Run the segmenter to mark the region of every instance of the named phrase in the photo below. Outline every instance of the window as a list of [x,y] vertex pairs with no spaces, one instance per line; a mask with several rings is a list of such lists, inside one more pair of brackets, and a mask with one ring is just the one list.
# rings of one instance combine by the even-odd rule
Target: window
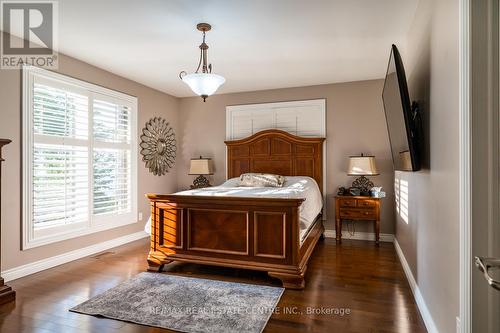
[[268,129],[279,129],[293,134],[299,136],[322,137],[326,137],[326,119],[325,115],[326,107],[326,99],[317,99],[315,100],[309,100],[284,102],[229,106],[226,109],[226,140],[234,140],[244,138],[263,130]]
[[137,134],[137,98],[38,68],[25,66],[23,73],[23,249],[30,248],[136,222],[137,210]]

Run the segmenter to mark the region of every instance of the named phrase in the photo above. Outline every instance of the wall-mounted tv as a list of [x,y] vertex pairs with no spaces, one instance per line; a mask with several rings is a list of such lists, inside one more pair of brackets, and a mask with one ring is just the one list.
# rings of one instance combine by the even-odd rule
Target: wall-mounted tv
[[390,57],[385,79],[384,87],[382,95],[389,137],[392,153],[393,162],[395,170],[406,171],[418,171],[420,167],[419,134],[419,117],[417,104],[411,105],[403,63],[399,52],[396,46],[392,45]]

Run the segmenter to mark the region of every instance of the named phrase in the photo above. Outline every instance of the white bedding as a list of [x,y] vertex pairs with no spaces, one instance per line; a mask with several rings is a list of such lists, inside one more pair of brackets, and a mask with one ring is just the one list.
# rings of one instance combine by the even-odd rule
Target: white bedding
[[[233,178],[228,180],[219,186],[183,191],[174,194],[179,195],[214,196],[222,197],[226,196],[241,197],[295,198],[304,198],[305,200],[300,207],[300,238],[302,242],[314,220],[321,211],[323,206],[322,195],[316,182],[313,178],[301,176],[286,176],[283,187],[239,187],[239,178]],[[150,232],[150,225],[151,221],[149,220],[145,227],[146,232]]]

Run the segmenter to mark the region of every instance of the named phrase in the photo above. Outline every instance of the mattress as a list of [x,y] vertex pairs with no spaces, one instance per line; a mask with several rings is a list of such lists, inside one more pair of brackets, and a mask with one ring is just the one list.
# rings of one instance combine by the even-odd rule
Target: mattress
[[[207,196],[228,197],[248,197],[271,198],[300,198],[305,200],[299,208],[300,216],[300,239],[302,243],[321,210],[323,206],[322,196],[317,183],[313,178],[301,176],[286,176],[283,187],[243,187],[239,186],[239,178],[233,178],[228,180],[221,185],[212,187],[182,191],[174,194],[179,195]],[[150,232],[150,225],[151,221],[149,220],[145,228],[146,232]]]

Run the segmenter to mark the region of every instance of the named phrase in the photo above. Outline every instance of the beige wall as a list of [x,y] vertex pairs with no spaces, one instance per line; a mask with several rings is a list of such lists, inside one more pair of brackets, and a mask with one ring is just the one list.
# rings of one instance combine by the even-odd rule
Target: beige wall
[[[21,207],[20,194],[21,176],[21,72],[17,70],[0,70],[0,137],[12,139],[12,143],[4,147],[4,157],[6,161],[3,167],[1,226],[2,265],[1,269],[4,270],[81,248],[139,231],[143,229],[145,221],[122,227],[44,246],[24,251],[20,251],[21,243],[21,220],[20,213]],[[161,116],[170,121],[175,131],[178,132],[178,99],[82,62],[60,54],[58,72],[138,97],[138,121],[139,133],[147,119],[156,116]],[[168,193],[176,190],[177,185],[175,168],[167,176],[157,177],[149,173],[140,160],[138,166],[138,211],[144,213],[145,220],[149,215],[148,203],[144,196],[146,192]]]
[[[230,105],[321,98],[327,98],[327,188],[329,221],[326,228],[333,229],[333,196],[339,186],[349,186],[353,179],[346,175],[348,155],[363,153],[376,155],[381,175],[373,179],[375,184],[383,186],[389,195],[383,204],[381,229],[383,233],[394,233],[392,178],[393,174],[386,128],[381,99],[383,80],[378,80],[252,92],[212,96],[204,104],[199,97],[179,99],[123,78],[88,64],[60,54],[58,72],[64,74],[138,97],[138,122],[139,132],[147,120],[154,116],[161,116],[170,121],[175,130],[178,143],[178,156],[174,169],[165,177],[155,177],[145,169],[143,162],[139,161],[138,201],[139,212],[144,212],[144,220],[149,214],[148,202],[144,197],[145,192],[167,193],[188,187],[194,178],[187,175],[190,158],[200,155],[213,157],[215,162],[214,184],[221,183],[225,177],[225,147],[223,142],[225,138],[225,106]],[[2,205],[2,270],[8,269],[126,235],[142,230],[145,221],[122,227],[27,250],[21,252],[21,192],[21,72],[17,70],[0,70],[0,137],[14,141],[4,149],[5,163],[3,167],[4,180],[2,186],[3,200]],[[356,231],[372,231],[371,225],[357,224]]]
[[409,184],[409,218],[408,223],[397,217],[396,236],[410,267],[439,332],[456,332],[456,318],[459,312],[459,159],[459,88],[458,45],[459,23],[458,0],[421,0],[408,39],[408,51],[403,55],[411,98],[420,102],[424,117],[425,147],[422,171],[415,173],[396,173],[396,177],[407,180]]
[[[239,93],[210,96],[205,103],[198,97],[180,99],[179,128],[180,147],[177,163],[179,189],[189,188],[194,176],[188,176],[189,160],[200,155],[214,159],[215,173],[211,180],[215,184],[219,184],[225,180],[225,108],[229,105],[247,104],[295,100],[326,98],[327,110],[327,190],[329,219],[326,229],[333,229],[333,198],[339,186],[349,186],[354,178],[346,176],[348,156],[361,153],[375,154],[381,175],[373,178],[375,184],[383,186],[389,195],[383,202],[381,232],[386,233],[394,233],[393,173],[391,156],[381,96],[383,85],[383,80],[355,82]],[[355,226],[357,231],[373,231],[371,225],[359,223]]]

